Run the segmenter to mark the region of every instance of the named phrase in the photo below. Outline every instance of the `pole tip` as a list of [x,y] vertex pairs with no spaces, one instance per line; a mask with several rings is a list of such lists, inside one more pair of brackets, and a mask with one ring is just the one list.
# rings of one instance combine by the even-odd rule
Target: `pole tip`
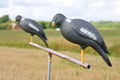
[[87,65],[87,69],[91,69],[91,66],[89,65]]

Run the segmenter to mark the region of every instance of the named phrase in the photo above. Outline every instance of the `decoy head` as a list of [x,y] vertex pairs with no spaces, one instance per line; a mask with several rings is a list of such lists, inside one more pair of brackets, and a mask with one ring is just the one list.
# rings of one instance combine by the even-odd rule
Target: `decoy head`
[[21,20],[22,16],[21,15],[17,15],[15,19],[16,22],[19,22]]
[[56,25],[60,26],[65,19],[66,17],[62,14],[59,13],[55,15],[52,20],[52,27],[56,26]]

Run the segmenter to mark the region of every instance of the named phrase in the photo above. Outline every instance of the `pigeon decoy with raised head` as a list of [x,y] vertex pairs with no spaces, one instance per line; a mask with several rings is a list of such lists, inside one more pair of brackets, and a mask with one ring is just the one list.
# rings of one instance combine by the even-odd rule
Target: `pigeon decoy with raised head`
[[107,53],[109,53],[105,43],[102,37],[98,31],[93,25],[86,21],[81,19],[69,19],[62,14],[58,13],[60,14],[57,14],[53,17],[52,22],[52,26],[55,26],[56,25],[60,27],[60,30],[62,34],[64,37],[65,38],[69,41],[74,43],[80,45],[81,51],[81,60],[84,64],[84,55],[83,50],[89,46],[90,46],[98,52],[99,54],[109,66],[113,66],[112,65],[108,57],[107,58]]
[[16,19],[16,21],[21,28],[26,32],[30,33],[31,34],[30,41],[31,42],[33,42],[33,36],[36,35],[40,37],[47,47],[48,47],[48,45],[46,41],[47,39],[45,34],[41,26],[35,21],[31,19],[25,18],[24,19],[21,15],[17,15],[15,19]]

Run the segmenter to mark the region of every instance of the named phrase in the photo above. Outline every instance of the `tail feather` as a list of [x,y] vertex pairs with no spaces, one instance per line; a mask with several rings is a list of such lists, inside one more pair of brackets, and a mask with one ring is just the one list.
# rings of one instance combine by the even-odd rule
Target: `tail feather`
[[111,67],[112,67],[112,65],[109,59],[106,54],[102,51],[101,54],[102,57],[107,64]]
[[45,33],[43,37],[41,34],[36,34],[41,38],[39,39],[43,39],[42,40],[45,44],[47,48],[49,48],[48,44],[46,40],[48,40],[45,35]]
[[45,44],[47,48],[49,48],[48,44],[46,40],[43,40],[43,41]]
[[91,47],[94,48],[99,54],[101,56],[108,66],[112,67],[112,65],[108,57],[107,56],[106,52],[104,52],[104,51],[99,45],[95,43],[94,46]]
[[107,48],[105,43],[103,42],[101,46],[101,47],[104,51],[105,53],[110,54]]

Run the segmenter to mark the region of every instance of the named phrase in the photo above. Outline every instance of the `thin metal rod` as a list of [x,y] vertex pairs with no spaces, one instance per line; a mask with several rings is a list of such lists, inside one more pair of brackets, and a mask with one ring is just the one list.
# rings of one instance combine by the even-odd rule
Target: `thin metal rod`
[[47,52],[57,56],[71,62],[83,67],[83,68],[90,69],[92,67],[90,65],[86,63],[82,63],[82,62],[76,59],[70,57],[61,53],[60,53],[48,48],[45,48],[37,44],[30,42],[29,43],[30,45],[41,49]]
[[51,68],[52,58],[52,54],[50,52],[48,55],[48,71],[47,76],[47,80],[51,80]]

